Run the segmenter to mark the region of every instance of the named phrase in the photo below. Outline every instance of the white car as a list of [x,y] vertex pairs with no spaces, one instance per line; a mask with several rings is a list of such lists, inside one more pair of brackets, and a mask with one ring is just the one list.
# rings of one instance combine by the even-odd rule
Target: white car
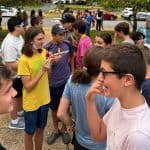
[[17,8],[10,7],[0,6],[0,8],[2,12],[2,17],[9,17],[16,16],[17,12],[18,12]]
[[148,16],[150,16],[150,12],[138,12],[136,17],[137,19],[137,20],[141,21],[145,21]]
[[131,18],[133,15],[133,8],[126,7],[122,12],[122,17],[127,19],[131,19]]

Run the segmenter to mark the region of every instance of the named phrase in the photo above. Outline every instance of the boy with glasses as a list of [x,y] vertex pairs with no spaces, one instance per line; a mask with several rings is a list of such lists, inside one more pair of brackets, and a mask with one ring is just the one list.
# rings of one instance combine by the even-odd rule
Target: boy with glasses
[[[2,58],[3,63],[8,67],[15,72],[17,72],[18,68],[18,61],[21,55],[21,52],[24,42],[22,35],[23,31],[24,33],[24,27],[23,29],[24,24],[23,23],[20,19],[16,17],[13,17],[9,19],[7,24],[9,32],[3,41],[1,46]],[[17,75],[15,79],[13,82],[13,86],[16,90],[18,94],[13,98],[14,100],[14,109],[11,113],[11,119],[12,119],[9,125],[9,128],[14,129],[24,129],[24,124],[23,120],[18,117],[23,115],[22,106],[22,85],[21,78],[18,76]]]
[[[112,46],[104,51],[103,52],[102,60],[101,65],[101,71],[97,80],[89,90],[86,95],[87,113],[88,123],[91,135],[96,141],[101,141],[107,138],[107,150],[150,150],[150,110],[145,100],[140,91],[142,82],[144,81],[146,70],[144,59],[142,53],[139,48],[131,44],[121,44]],[[102,118],[99,116],[95,105],[94,98],[96,94],[102,94],[108,97],[117,97],[108,113]]]

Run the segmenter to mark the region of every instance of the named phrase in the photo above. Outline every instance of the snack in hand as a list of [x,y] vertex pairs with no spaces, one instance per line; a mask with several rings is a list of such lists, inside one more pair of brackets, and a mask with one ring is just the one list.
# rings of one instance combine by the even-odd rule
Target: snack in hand
[[48,51],[46,54],[46,58],[47,60],[50,56],[50,53]]

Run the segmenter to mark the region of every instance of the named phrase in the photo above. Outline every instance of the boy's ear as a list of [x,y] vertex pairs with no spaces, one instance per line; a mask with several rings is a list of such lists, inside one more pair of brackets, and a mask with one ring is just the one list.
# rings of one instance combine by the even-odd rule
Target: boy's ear
[[124,86],[127,87],[135,84],[135,80],[133,75],[128,73],[129,74],[126,74],[124,78],[125,78]]

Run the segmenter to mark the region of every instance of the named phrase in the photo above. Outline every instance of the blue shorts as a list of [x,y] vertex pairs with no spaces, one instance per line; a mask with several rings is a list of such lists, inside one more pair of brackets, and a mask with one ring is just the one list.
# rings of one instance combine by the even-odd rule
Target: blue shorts
[[50,92],[51,98],[50,107],[52,111],[53,109],[55,112],[58,108],[60,101],[61,98],[64,90],[65,86],[66,83],[58,87],[50,87]]
[[38,128],[42,128],[44,129],[47,123],[48,114],[49,108],[49,104],[42,106],[38,109],[34,111],[24,112],[25,128],[25,132],[28,134],[32,135],[34,134],[36,129]]

